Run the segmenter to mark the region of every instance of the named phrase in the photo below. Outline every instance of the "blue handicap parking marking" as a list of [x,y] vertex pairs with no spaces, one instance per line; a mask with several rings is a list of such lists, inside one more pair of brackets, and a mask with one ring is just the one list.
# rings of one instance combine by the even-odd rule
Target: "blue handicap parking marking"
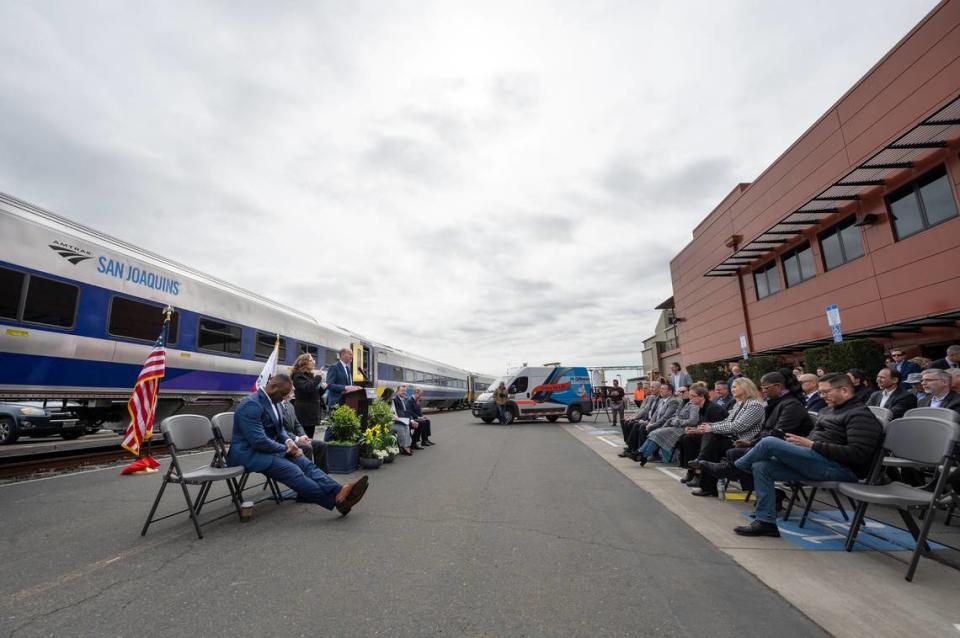
[[[799,513],[794,513],[788,521],[778,520],[777,524],[782,537],[806,550],[821,551],[843,551],[846,536],[849,530],[849,523],[845,521],[838,510],[823,510],[810,513],[803,528],[799,527],[800,517]],[[866,517],[859,533],[853,551],[912,551],[916,545],[910,532]],[[932,550],[947,549],[943,545],[927,540]],[[744,516],[749,517],[752,512],[743,512]]]

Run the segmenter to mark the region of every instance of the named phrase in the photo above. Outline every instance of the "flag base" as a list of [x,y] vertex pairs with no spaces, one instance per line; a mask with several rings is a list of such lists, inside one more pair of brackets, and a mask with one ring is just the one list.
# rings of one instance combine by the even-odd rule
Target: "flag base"
[[152,457],[146,456],[137,459],[123,468],[120,475],[147,474],[157,472],[160,464]]

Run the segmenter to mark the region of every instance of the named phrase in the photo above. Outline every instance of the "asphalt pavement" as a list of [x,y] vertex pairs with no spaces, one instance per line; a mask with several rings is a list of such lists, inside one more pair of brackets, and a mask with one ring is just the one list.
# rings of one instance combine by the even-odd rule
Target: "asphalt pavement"
[[[116,468],[0,487],[0,636],[316,636],[710,636],[823,636],[822,630],[578,440],[551,423],[486,425],[461,412],[434,416],[435,446],[370,473],[371,488],[348,518],[304,503],[258,504],[250,524],[229,518],[205,527],[205,538],[198,541],[185,515],[156,524],[143,539],[138,534],[160,476],[119,477]],[[182,494],[171,488],[163,501],[166,512],[182,505]],[[222,501],[204,514],[210,517],[230,506]],[[207,456],[194,456],[191,465],[203,464]]]

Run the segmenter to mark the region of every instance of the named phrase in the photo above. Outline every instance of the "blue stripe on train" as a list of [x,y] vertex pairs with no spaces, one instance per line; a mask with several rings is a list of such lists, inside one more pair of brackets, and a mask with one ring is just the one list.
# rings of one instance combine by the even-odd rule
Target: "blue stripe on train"
[[[34,355],[0,353],[0,385],[56,386],[132,388],[142,367],[138,365]],[[257,375],[176,368],[167,366],[165,377],[161,383],[161,391],[167,390],[250,392],[255,382]]]

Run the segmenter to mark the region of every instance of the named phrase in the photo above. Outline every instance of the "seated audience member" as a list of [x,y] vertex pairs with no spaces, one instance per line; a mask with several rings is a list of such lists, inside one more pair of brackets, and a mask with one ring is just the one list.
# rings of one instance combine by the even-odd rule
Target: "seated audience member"
[[952,368],[947,371],[951,376],[952,380],[951,385],[951,390],[956,393],[960,394],[960,369]]
[[633,458],[639,451],[640,446],[645,442],[649,433],[665,425],[676,413],[679,408],[680,402],[673,394],[670,384],[662,381],[659,388],[659,397],[655,407],[650,413],[647,419],[634,421],[626,440],[626,449],[620,456]]
[[736,440],[750,440],[760,431],[764,416],[764,407],[759,398],[759,393],[754,383],[745,376],[733,382],[733,392],[736,402],[726,418],[717,421],[703,422],[696,428],[687,428],[679,443],[681,454],[680,463],[682,467],[688,467],[687,475],[681,481],[691,487],[704,487],[704,493],[699,495],[709,495],[714,493],[714,486],[704,484],[696,479],[696,471],[702,461],[718,461],[726,450],[733,446]]
[[[228,465],[242,466],[251,472],[258,472],[275,479],[296,492],[298,501],[318,504],[329,510],[336,508],[342,515],[348,514],[364,495],[369,483],[365,475],[355,482],[341,485],[308,460],[297,444],[282,427],[282,416],[278,403],[293,390],[291,378],[284,374],[276,374],[262,387],[242,400],[235,413],[233,435],[228,454]],[[275,434],[274,438],[269,437],[266,431],[269,426]]]
[[[299,420],[293,405],[289,401],[289,396],[280,404],[283,420],[282,427],[286,431],[286,435],[294,441],[308,459],[318,466],[323,472],[328,473],[328,469],[326,461],[326,443],[314,439],[307,434],[306,430]],[[266,428],[269,437],[277,438],[275,431]]]
[[799,381],[804,394],[805,406],[808,412],[818,412],[826,406],[825,400],[821,397],[818,390],[818,379],[816,375],[807,373],[800,376]]
[[868,406],[878,406],[892,410],[892,419],[901,418],[907,410],[917,407],[917,397],[905,389],[901,383],[901,372],[891,368],[881,368],[877,375],[876,383],[880,389],[873,393],[867,403]]
[[[651,442],[652,436],[663,431],[673,430],[678,427],[683,428],[677,424],[692,421],[694,424],[698,422],[697,417],[698,409],[689,402],[689,391],[687,387],[679,386],[676,395],[680,402],[679,406],[675,414],[667,420],[663,426],[649,433],[646,440],[632,457],[634,461],[640,462],[642,467],[650,458],[654,452],[663,448],[667,454],[672,450],[673,444],[668,447]],[[671,434],[666,434],[664,440],[668,440]]]
[[929,368],[942,369],[960,368],[960,345],[952,345],[947,348],[945,357],[934,361],[929,364]]
[[728,387],[732,389],[733,384],[736,379],[744,376],[739,365],[733,364],[730,369],[731,373],[727,380]]
[[918,401],[918,407],[938,407],[947,408],[960,413],[960,394],[951,390],[952,377],[945,369],[931,368],[923,371],[921,382],[926,396]]
[[858,369],[851,369],[847,371],[847,375],[850,379],[853,385],[855,391],[854,400],[865,406],[873,392],[864,372]]
[[734,529],[737,534],[747,536],[780,536],[776,522],[775,481],[814,480],[852,482],[865,477],[882,442],[883,431],[880,423],[866,407],[855,402],[853,385],[848,376],[839,373],[824,376],[819,383],[820,392],[829,406],[821,411],[815,428],[809,438],[788,433],[782,438],[767,436],[736,462],[736,467],[742,471],[752,473],[757,499],[754,522]]
[[[651,413],[655,410],[660,398],[659,394],[660,384],[657,380],[650,383],[648,391],[640,407],[637,417],[621,424],[624,441],[626,442],[630,432],[635,425],[641,421],[649,421]],[[624,453],[619,456],[625,457],[630,455],[630,449],[625,446]]]
[[922,373],[912,373],[905,379],[910,392],[916,396],[919,404],[920,399],[921,400],[928,395],[924,390],[922,384]]
[[726,451],[723,459],[718,462],[707,460],[697,460],[697,470],[701,475],[700,483],[712,489],[719,478],[730,478],[738,480],[746,487],[750,486],[751,476],[736,469],[733,464],[764,438],[770,436],[782,437],[787,433],[803,436],[807,435],[813,426],[812,420],[801,400],[802,392],[794,384],[792,375],[788,376],[780,372],[770,372],[761,378],[762,391],[767,400],[763,410],[761,429],[752,437],[740,437],[734,441],[734,447]]
[[901,384],[905,390],[909,389],[907,385],[906,380],[910,374],[922,372],[921,367],[916,363],[907,359],[903,350],[898,348],[892,349],[890,355],[892,359],[892,363],[888,366],[892,369],[897,370],[900,374]]
[[735,397],[731,394],[729,385],[724,381],[717,381],[714,385],[714,389],[716,393],[716,397],[715,402],[726,411],[729,412],[736,401]]
[[436,445],[430,439],[431,433],[431,421],[423,415],[421,403],[422,399],[422,388],[416,388],[411,397],[407,399],[406,405],[408,414],[412,422],[416,422],[417,426],[412,433],[413,443],[419,442],[423,447]]
[[420,426],[418,421],[412,418],[408,410],[407,393],[407,386],[402,384],[397,388],[396,393],[393,399],[393,407],[395,415],[401,423],[405,423],[409,429],[411,440],[411,444],[410,448],[413,450],[421,450],[424,448],[418,443],[419,437],[418,431]]
[[802,367],[794,367],[792,371],[793,376],[799,380],[799,379],[804,373],[804,371]]
[[409,419],[402,417],[398,414],[395,400],[395,391],[391,388],[386,388],[381,395],[381,399],[389,404],[394,416],[394,420],[391,426],[391,430],[397,438],[397,442],[401,455],[412,456],[412,439],[409,426]]
[[676,415],[664,426],[651,432],[647,439],[634,459],[644,466],[659,450],[665,461],[669,461],[673,449],[684,433],[685,428],[695,426],[702,422],[713,421],[720,421],[726,418],[727,414],[726,410],[719,405],[708,400],[708,392],[705,386],[696,384],[688,391],[689,399],[687,403],[679,409]]

